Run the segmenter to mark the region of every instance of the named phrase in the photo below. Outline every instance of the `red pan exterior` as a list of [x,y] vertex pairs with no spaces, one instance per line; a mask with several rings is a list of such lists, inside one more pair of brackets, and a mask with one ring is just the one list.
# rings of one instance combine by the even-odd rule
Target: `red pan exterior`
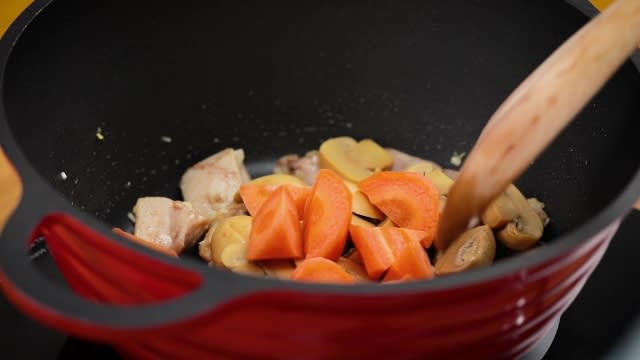
[[[268,291],[241,297],[184,322],[135,331],[101,328],[69,319],[29,302],[28,298],[7,284],[5,291],[24,310],[40,321],[62,331],[113,344],[124,356],[143,359],[166,358],[181,359],[222,358],[303,358],[314,359],[369,358],[420,359],[428,358],[473,359],[513,359],[530,350],[574,299],[600,260],[620,221],[616,221],[581,246],[550,261],[489,281],[451,289],[382,296],[314,294],[290,291]],[[34,234],[45,234],[55,262],[75,292],[94,301],[116,304],[142,304],[174,298],[198,286],[200,277],[182,269],[176,269],[116,244],[68,216],[53,215],[44,219]]]

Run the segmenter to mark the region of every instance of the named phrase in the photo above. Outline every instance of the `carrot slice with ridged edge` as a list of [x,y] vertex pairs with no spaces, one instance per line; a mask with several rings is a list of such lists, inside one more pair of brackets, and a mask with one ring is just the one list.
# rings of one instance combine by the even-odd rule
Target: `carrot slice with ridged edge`
[[426,279],[430,279],[434,277],[433,268],[423,247],[417,242],[408,242],[396,256],[394,261],[391,265],[382,281],[404,281]]
[[308,258],[301,262],[293,272],[291,275],[291,280],[311,282],[324,283],[353,284],[356,282],[355,278],[342,267],[335,262],[322,257],[316,257],[312,258]]
[[385,214],[396,226],[424,231],[428,234],[421,243],[425,247],[429,247],[435,238],[439,217],[439,194],[437,188],[426,178],[416,173],[406,172],[385,171],[376,173],[358,183],[359,189],[366,195],[370,202]]
[[415,244],[422,248],[420,244],[427,234],[423,231],[404,228],[384,227],[380,227],[368,228],[356,225],[351,225],[350,230],[351,238],[361,258],[369,277],[374,280],[380,278],[384,272],[388,270],[407,246]]
[[331,170],[322,168],[318,173],[315,182],[307,199],[303,223],[303,239],[306,258],[323,257],[332,260],[337,260],[344,250],[352,216],[351,192],[344,183],[341,177]]
[[287,184],[270,184],[249,183],[240,185],[239,192],[240,196],[250,215],[255,216],[263,204],[272,193],[279,187],[286,187],[296,205],[300,219],[302,219],[307,198],[310,192],[310,188],[306,186]]
[[253,218],[251,229],[247,245],[246,257],[249,261],[300,258],[304,256],[301,230],[298,212],[293,199],[285,185],[276,189],[262,205]]

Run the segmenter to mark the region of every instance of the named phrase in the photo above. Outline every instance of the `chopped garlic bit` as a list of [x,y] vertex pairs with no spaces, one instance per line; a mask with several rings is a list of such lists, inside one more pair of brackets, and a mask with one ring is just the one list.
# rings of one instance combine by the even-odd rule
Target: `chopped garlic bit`
[[166,143],[170,143],[172,142],[172,138],[168,136],[163,136],[159,139],[163,142]]
[[65,180],[67,179],[67,174],[63,171],[59,173],[59,178],[64,181]]
[[463,158],[466,156],[466,152],[459,153],[455,152],[454,152],[450,160],[450,163],[455,166],[459,167],[462,163]]
[[99,126],[96,131],[96,138],[101,141],[104,140],[104,136],[102,132],[102,130]]

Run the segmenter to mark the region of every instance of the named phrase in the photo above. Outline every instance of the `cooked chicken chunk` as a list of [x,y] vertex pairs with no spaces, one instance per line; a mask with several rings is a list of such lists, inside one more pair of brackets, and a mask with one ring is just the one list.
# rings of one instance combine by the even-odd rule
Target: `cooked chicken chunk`
[[177,253],[179,253],[186,248],[191,246],[202,236],[208,225],[209,221],[205,218],[197,214],[192,205],[188,202],[176,201],[163,197],[145,197],[139,198],[133,210],[136,219],[135,226],[134,235],[142,239],[173,250]]
[[234,197],[241,184],[251,180],[243,163],[244,153],[242,149],[235,150],[228,148],[199,162],[187,170],[181,179],[180,186],[184,200],[192,203],[197,213],[212,221],[221,213],[225,213],[234,201]]
[[417,164],[424,163],[431,163],[436,169],[441,167],[434,162],[416,157],[395,149],[391,148],[386,148],[387,152],[394,158],[393,163],[391,171],[401,171],[406,170],[410,167]]
[[278,160],[273,173],[281,173],[293,175],[303,180],[308,185],[313,185],[319,169],[319,160],[317,151],[309,151],[303,158],[295,154],[285,155]]

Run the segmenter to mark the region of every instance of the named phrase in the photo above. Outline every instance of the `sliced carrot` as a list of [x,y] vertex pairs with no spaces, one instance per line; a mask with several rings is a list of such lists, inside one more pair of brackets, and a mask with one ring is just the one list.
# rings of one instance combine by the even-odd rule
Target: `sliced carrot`
[[111,229],[115,234],[126,239],[137,243],[151,249],[166,255],[173,257],[178,257],[178,254],[174,250],[160,245],[150,241],[145,240],[128,232],[127,232],[120,228],[115,228]]
[[291,280],[303,281],[307,282],[328,283],[351,284],[355,283],[355,278],[343,268],[334,262],[325,258],[319,257],[315,257],[313,258],[308,258],[301,262],[291,275]]
[[323,257],[332,260],[337,260],[344,250],[352,217],[351,208],[351,193],[339,175],[328,169],[321,169],[318,173],[315,182],[307,199],[304,215],[303,238],[305,254],[306,258]]
[[386,218],[377,225],[380,227],[396,227],[396,226],[388,217]]
[[407,228],[385,227],[379,227],[374,231],[381,233],[382,235],[388,243],[393,253],[394,257],[397,257],[404,249],[407,246],[414,243],[421,244],[428,235],[425,231],[411,229]]
[[289,184],[272,184],[250,183],[240,185],[239,193],[250,215],[255,216],[263,204],[272,193],[279,187],[286,187],[292,197],[298,211],[299,218],[302,219],[307,198],[310,192],[310,188],[306,186],[302,186]]
[[426,279],[430,279],[434,277],[433,268],[423,247],[417,242],[409,242],[397,256],[384,277],[384,281],[402,281]]
[[426,178],[416,173],[408,172],[382,171],[374,174],[358,183],[359,189],[366,195],[370,202],[383,212],[392,222],[401,227],[425,231],[428,235],[423,241],[422,245],[427,248],[431,245],[436,234],[439,217],[439,194],[437,188]]
[[303,247],[299,216],[295,203],[289,192],[287,187],[281,185],[267,199],[257,212],[253,219],[247,246],[246,258],[251,261],[279,259],[291,259],[303,257]]
[[369,228],[353,225],[350,227],[351,238],[370,278],[375,279],[379,278],[396,260],[396,258],[402,254],[406,247],[416,245],[422,249],[421,242],[427,234],[423,231],[404,228],[386,227],[379,227]]
[[367,228],[356,225],[351,225],[350,230],[351,238],[356,248],[362,259],[366,271],[369,278],[376,280],[390,267],[394,260],[394,255],[390,245],[381,232],[374,230],[382,228]]

